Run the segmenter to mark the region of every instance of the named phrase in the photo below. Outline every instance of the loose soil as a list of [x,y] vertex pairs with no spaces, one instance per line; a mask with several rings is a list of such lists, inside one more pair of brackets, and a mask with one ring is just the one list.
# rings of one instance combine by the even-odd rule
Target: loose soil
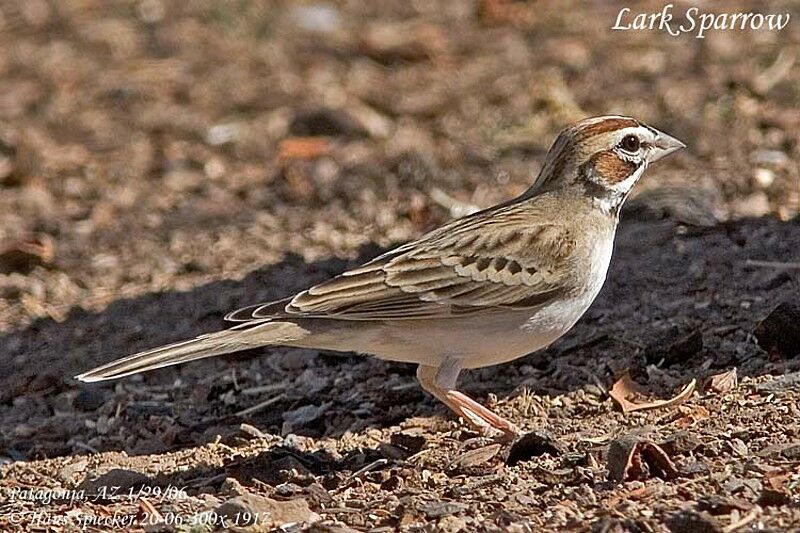
[[[297,530],[730,531],[757,527],[781,531],[800,527],[800,332],[800,219],[800,91],[800,26],[791,22],[784,32],[721,32],[702,39],[651,32],[611,32],[617,8],[573,2],[249,2],[76,1],[0,3],[0,355],[0,529],[77,531],[90,518],[89,530],[208,531],[201,523],[232,509],[264,511],[253,531],[295,521]],[[690,148],[652,168],[625,209],[608,281],[596,303],[572,331],[552,347],[504,366],[465,373],[459,386],[532,433],[516,444],[494,442],[471,431],[416,386],[413,367],[352,355],[274,347],[152,372],[110,383],[83,386],[70,377],[114,357],[221,328],[223,315],[237,306],[287,296],[437,226],[471,205],[488,206],[525,190],[557,131],[571,121],[601,112],[631,114],[684,140]],[[650,397],[667,398],[696,378],[696,392],[682,405],[623,414],[608,392],[626,372]],[[760,3],[765,12],[790,12],[800,20],[800,2]],[[103,486],[118,486],[126,497],[91,498]],[[726,10],[748,9],[749,3],[729,2]],[[643,2],[637,9],[661,10],[662,4]]]

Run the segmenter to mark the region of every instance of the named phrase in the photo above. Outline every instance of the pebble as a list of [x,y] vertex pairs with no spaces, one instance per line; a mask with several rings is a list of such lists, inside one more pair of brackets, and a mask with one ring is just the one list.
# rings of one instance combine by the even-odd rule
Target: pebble
[[283,418],[282,435],[288,435],[295,432],[299,429],[307,426],[314,422],[318,421],[328,410],[331,406],[333,402],[327,402],[320,405],[306,405],[294,410],[283,413]]
[[465,511],[469,508],[467,505],[455,502],[438,501],[426,503],[420,507],[420,511],[426,515],[430,519],[440,518],[446,516],[455,515]]
[[111,393],[107,388],[100,386],[84,385],[75,397],[73,401],[73,408],[83,411],[93,411],[104,405],[111,395]]
[[546,454],[556,457],[563,455],[567,450],[566,445],[561,442],[552,434],[543,430],[535,430],[526,434],[514,443],[510,449],[506,462],[509,466],[513,466],[523,461]]
[[708,513],[685,510],[676,513],[667,518],[665,524],[670,531],[676,533],[714,533],[723,532],[722,528],[716,519]]
[[416,453],[422,450],[427,445],[427,439],[419,428],[410,428],[391,435],[390,442],[392,445],[412,453]]
[[753,333],[762,349],[768,352],[777,354],[787,358],[794,357],[800,354],[800,305],[794,303],[784,302],[775,307],[772,312],[758,324]]
[[250,493],[246,493],[227,500],[214,510],[217,515],[231,521],[237,519],[236,526],[258,526],[262,528],[277,528],[289,524],[297,524],[318,522],[322,517],[310,510],[307,502],[302,499],[295,499],[287,501],[280,501]]
[[144,474],[133,470],[117,468],[95,477],[88,476],[80,485],[79,489],[84,491],[88,495],[97,495],[101,496],[100,502],[104,493],[108,492],[110,487],[116,487],[116,494],[121,494],[144,487],[156,485],[152,479]]

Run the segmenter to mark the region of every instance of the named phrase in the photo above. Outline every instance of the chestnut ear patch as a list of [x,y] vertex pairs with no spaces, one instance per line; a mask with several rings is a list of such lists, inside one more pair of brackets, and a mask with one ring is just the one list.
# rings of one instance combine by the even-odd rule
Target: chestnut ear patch
[[591,162],[598,177],[603,181],[612,185],[623,181],[629,177],[634,173],[638,166],[634,163],[620,157],[614,151],[603,151],[592,157]]

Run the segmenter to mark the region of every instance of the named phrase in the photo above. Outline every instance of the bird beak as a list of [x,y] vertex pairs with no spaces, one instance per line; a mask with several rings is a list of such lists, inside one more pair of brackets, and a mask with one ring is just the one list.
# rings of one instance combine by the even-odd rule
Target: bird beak
[[671,136],[659,131],[655,139],[654,146],[648,159],[650,163],[657,161],[686,146],[684,143]]

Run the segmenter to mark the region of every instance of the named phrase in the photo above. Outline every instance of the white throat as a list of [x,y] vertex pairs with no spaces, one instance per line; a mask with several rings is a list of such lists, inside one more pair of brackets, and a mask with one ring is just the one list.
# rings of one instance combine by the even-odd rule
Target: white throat
[[629,177],[611,186],[605,188],[606,193],[596,196],[592,196],[593,204],[603,212],[608,215],[617,215],[626,198],[647,168],[647,163],[645,162],[638,167]]

